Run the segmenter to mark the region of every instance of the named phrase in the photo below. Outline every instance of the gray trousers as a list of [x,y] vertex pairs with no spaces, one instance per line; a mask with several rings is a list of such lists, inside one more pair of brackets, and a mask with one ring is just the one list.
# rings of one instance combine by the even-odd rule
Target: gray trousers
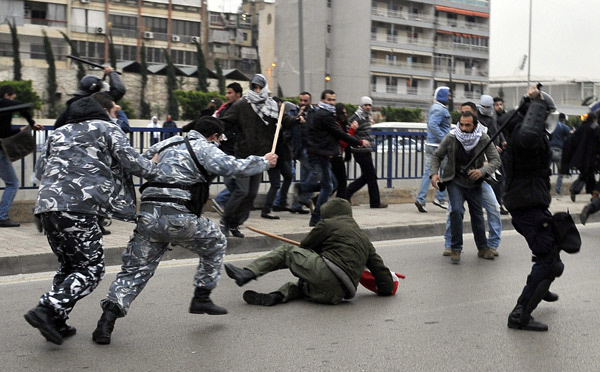
[[226,249],[227,241],[217,224],[208,218],[196,216],[190,213],[166,214],[173,213],[172,208],[156,205],[151,212],[142,211],[138,216],[137,225],[125,251],[122,256],[123,263],[120,272],[112,283],[106,298],[101,303],[103,309],[115,308],[111,304],[116,304],[120,310],[121,316],[125,316],[131,304],[144,288],[153,275],[159,263],[169,244],[182,247],[198,254],[200,259],[194,279],[194,287],[201,287],[211,290],[215,288],[220,277],[223,258]]
[[292,245],[284,245],[255,260],[245,268],[250,270],[258,277],[272,271],[288,268],[292,274],[300,279],[297,283],[290,282],[283,285],[278,290],[284,297],[284,302],[290,301],[297,298],[306,298],[319,303],[332,304],[337,304],[343,300],[345,295],[344,291],[338,279],[326,265],[322,257],[313,251]]

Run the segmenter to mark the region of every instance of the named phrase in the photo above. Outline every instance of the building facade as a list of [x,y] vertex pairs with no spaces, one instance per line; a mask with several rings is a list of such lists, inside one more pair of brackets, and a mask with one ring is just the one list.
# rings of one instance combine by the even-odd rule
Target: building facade
[[[224,13],[208,11],[205,0],[41,0],[37,1],[19,0],[3,0],[0,4],[0,22],[14,21],[18,28],[20,47],[20,55],[24,65],[36,65],[34,60],[45,59],[42,30],[47,32],[59,67],[68,67],[66,56],[71,50],[61,34],[67,35],[72,41],[80,56],[91,61],[102,64],[109,61],[109,37],[112,37],[116,61],[140,61],[141,45],[145,45],[147,63],[152,64],[166,64],[164,50],[168,50],[175,66],[197,66],[197,41],[202,44],[207,67],[214,70],[214,59],[220,59],[222,69],[237,69],[249,75],[257,71],[257,50],[252,44],[252,28],[239,13]],[[11,37],[5,24],[0,29],[0,56],[12,56]]]
[[[479,98],[487,90],[489,65],[489,0],[290,0],[276,2],[276,51],[278,82],[285,96],[296,95],[302,87],[315,94],[326,88],[335,90],[340,101],[356,104],[361,96],[370,94],[376,105],[427,108],[430,104],[435,88],[444,85],[452,86],[456,103]],[[303,15],[303,46],[299,45],[299,12]],[[305,69],[301,80],[300,65],[303,60]]]

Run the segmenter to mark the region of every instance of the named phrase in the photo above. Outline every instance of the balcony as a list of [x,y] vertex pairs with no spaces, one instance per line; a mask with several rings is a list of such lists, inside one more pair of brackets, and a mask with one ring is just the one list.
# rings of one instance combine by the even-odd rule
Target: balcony
[[385,73],[398,74],[403,74],[416,75],[431,78],[433,75],[433,65],[430,63],[419,63],[402,61],[380,58],[372,58],[371,63],[372,71]]

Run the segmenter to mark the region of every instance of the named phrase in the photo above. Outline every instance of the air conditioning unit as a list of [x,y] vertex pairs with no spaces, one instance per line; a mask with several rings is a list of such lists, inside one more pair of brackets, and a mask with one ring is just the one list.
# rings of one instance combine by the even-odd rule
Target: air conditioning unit
[[192,36],[191,39],[191,43],[200,43],[200,37],[194,36]]
[[172,35],[172,40],[173,42],[177,42],[181,41],[181,40],[180,36],[176,35]]
[[80,0],[80,3],[85,4],[89,4],[90,0]]
[[95,33],[98,34],[105,34],[105,30],[104,27],[96,27],[95,29]]
[[143,34],[143,38],[146,39],[153,39],[154,37],[153,32],[144,31]]

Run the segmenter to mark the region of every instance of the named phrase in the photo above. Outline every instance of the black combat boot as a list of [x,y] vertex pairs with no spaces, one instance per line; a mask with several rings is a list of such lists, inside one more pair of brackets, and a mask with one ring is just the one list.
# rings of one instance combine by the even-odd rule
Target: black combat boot
[[110,344],[111,340],[111,336],[117,317],[118,319],[118,314],[111,310],[105,309],[102,314],[97,324],[97,328],[95,330],[92,335],[93,341],[99,344],[103,345]]
[[240,287],[247,283],[251,280],[256,278],[254,273],[248,269],[244,268],[238,268],[232,264],[226,263],[224,265],[227,275],[231,278],[235,280],[236,284]]
[[553,302],[558,301],[559,297],[559,295],[553,292],[549,291],[548,291],[546,295],[543,297],[543,301],[548,302]]
[[514,329],[526,330],[533,331],[548,331],[548,327],[546,324],[536,321],[532,316],[528,315],[526,319],[521,320],[525,307],[524,305],[517,304],[513,311],[509,314],[508,321],[508,327]]
[[32,326],[38,329],[46,340],[58,345],[62,345],[63,338],[58,330],[56,322],[56,315],[52,309],[39,305],[38,306],[28,311],[24,316],[25,320]]
[[59,318],[57,317],[55,321],[56,326],[57,330],[61,335],[63,338],[67,338],[75,335],[76,333],[76,328],[71,326],[67,325],[65,319]]
[[205,313],[209,315],[223,315],[228,313],[227,309],[214,304],[210,298],[211,290],[204,288],[196,287],[192,301],[190,307],[189,312],[195,314],[203,314]]
[[264,293],[260,293],[250,290],[243,293],[243,298],[245,302],[252,305],[269,306],[273,306],[282,302],[284,298],[281,292],[274,292],[266,294]]

